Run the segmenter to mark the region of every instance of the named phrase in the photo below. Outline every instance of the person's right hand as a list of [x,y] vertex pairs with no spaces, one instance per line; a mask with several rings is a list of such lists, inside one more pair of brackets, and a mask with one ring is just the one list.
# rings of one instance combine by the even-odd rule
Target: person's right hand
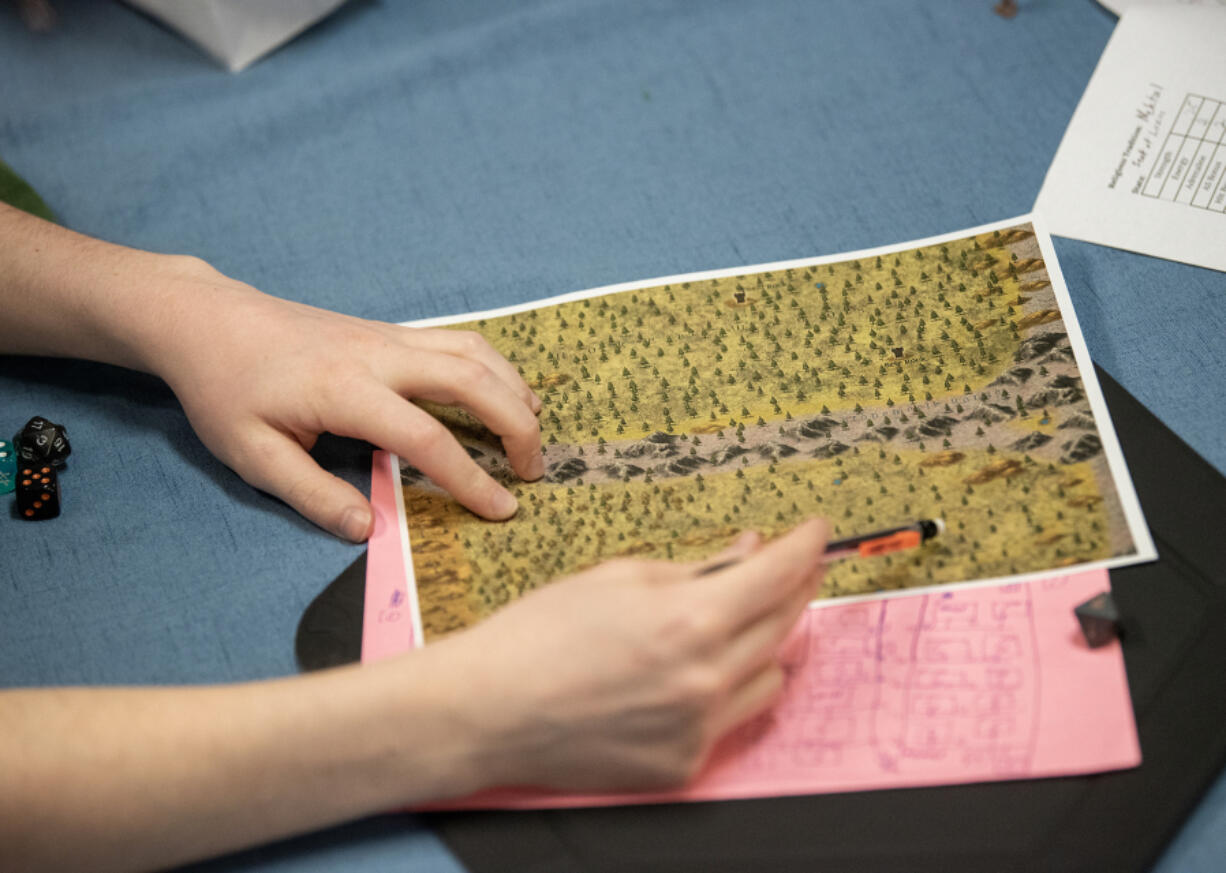
[[475,764],[485,786],[531,785],[564,790],[606,791],[680,786],[697,774],[716,741],[730,729],[768,709],[783,686],[778,651],[807,603],[815,596],[824,573],[823,552],[829,531],[825,521],[809,520],[766,546],[749,533],[713,562],[740,559],[717,572],[698,574],[704,565],[618,559],[535,591],[474,628],[429,647],[462,678],[464,696],[486,738]]

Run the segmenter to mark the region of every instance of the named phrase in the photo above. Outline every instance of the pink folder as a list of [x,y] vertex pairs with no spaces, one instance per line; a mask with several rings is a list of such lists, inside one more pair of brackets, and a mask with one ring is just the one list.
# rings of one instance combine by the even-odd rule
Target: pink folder
[[[1141,757],[1119,642],[1091,650],[1082,638],[1072,607],[1110,587],[1106,570],[1096,570],[1003,586],[928,590],[907,596],[818,606],[807,610],[788,649],[786,693],[770,713],[735,730],[720,743],[698,780],[683,790],[640,794],[570,795],[520,788],[494,790],[437,805],[433,808],[534,808],[708,800],[837,792],[1081,774],[1137,766]],[[413,599],[395,491],[398,482],[388,454],[377,452],[371,491],[377,519],[369,547],[362,657],[366,663],[413,649]]]

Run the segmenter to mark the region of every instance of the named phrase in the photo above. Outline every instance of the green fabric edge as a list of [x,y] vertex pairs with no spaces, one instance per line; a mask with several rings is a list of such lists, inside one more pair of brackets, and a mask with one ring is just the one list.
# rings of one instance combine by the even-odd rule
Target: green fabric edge
[[12,170],[7,164],[0,160],[0,201],[49,221],[56,221],[54,214],[34,189]]

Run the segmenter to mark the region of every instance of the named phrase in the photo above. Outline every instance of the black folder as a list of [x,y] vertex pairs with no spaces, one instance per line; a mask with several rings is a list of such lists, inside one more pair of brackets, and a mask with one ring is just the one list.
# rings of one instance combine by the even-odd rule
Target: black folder
[[[807,873],[846,871],[881,873],[1054,871],[1143,871],[1151,865],[1226,762],[1226,480],[1103,371],[1098,376],[1159,555],[1158,562],[1111,571],[1112,589],[1122,617],[1123,649],[1143,754],[1140,768],[1088,776],[766,799],[565,810],[430,813],[428,822],[471,873],[546,873],[664,871]],[[346,570],[307,610],[299,627],[298,655],[305,670],[354,660],[359,656],[365,557]]]

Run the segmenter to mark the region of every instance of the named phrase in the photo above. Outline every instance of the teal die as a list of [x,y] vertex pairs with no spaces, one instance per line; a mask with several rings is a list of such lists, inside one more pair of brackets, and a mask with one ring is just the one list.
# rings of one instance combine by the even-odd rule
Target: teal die
[[15,488],[17,468],[16,459],[16,452],[11,442],[4,440],[0,440],[0,494],[12,492]]

